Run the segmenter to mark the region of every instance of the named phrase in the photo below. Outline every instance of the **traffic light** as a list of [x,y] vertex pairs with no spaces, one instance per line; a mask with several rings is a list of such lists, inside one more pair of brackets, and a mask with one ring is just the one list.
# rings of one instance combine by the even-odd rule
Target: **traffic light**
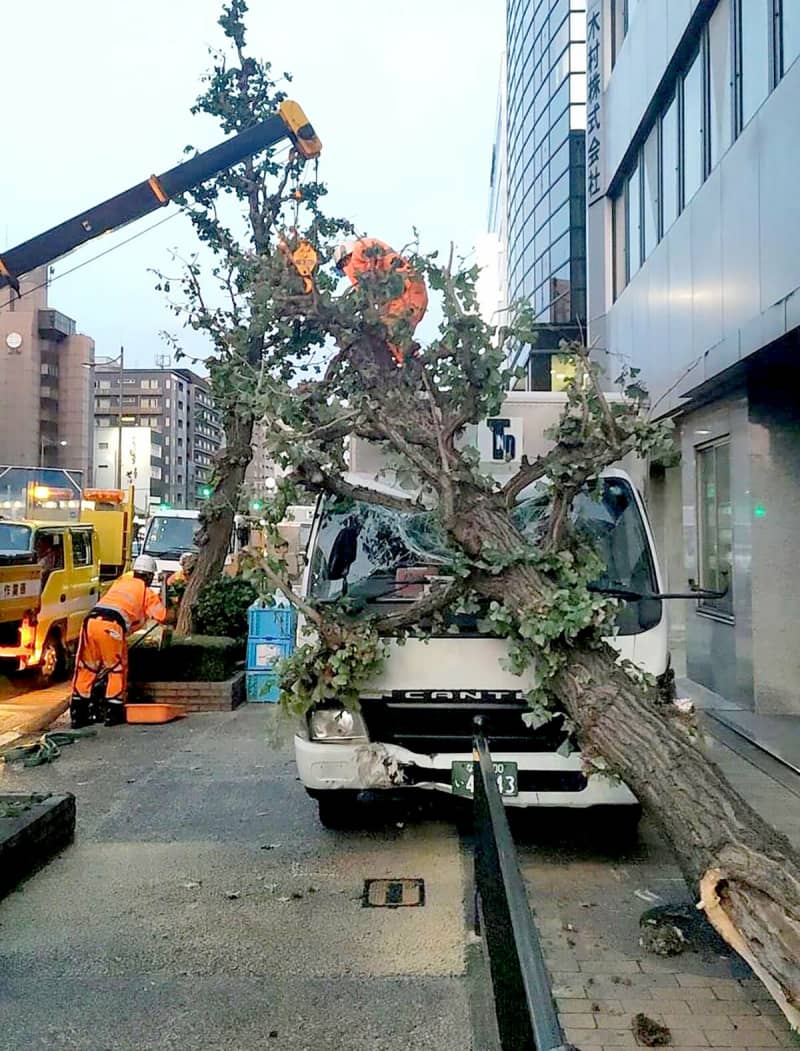
[[167,510],[171,509],[171,505],[168,501],[162,501],[160,505],[161,509],[166,510]]
[[200,486],[199,491],[199,497],[202,499],[209,499],[211,496],[213,491],[211,485],[205,484]]
[[262,500],[258,499],[253,499],[250,503],[250,510],[254,512],[259,512],[263,510],[264,504]]

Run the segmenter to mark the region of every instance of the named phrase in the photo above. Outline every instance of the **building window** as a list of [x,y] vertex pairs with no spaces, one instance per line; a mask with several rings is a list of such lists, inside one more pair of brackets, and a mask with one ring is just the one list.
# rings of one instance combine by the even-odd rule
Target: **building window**
[[800,4],[795,0],[782,0],[781,13],[782,47],[782,71],[784,75],[800,54]]
[[626,199],[626,282],[630,281],[641,265],[641,219],[640,166],[638,162],[627,182],[625,195]]
[[692,61],[683,79],[682,112],[683,207],[689,202],[702,184],[705,172],[704,139],[703,55],[700,50]]
[[731,0],[720,0],[709,21],[709,113],[710,163],[712,170],[732,143],[732,120],[733,116],[732,97],[733,73]]
[[738,31],[738,65],[740,129],[746,125],[766,98],[770,89],[771,14],[773,0],[738,0],[737,9]]
[[660,206],[658,126],[654,127],[645,143],[643,151],[643,217],[644,259],[648,257],[659,241],[659,214]]
[[678,215],[679,158],[678,143],[678,101],[676,95],[664,111],[661,120],[661,152],[662,156],[661,171],[662,235],[671,227]]
[[618,56],[623,42],[628,30],[628,0],[611,0],[612,49],[612,68],[616,61]]
[[698,569],[700,586],[713,591],[728,589],[728,593],[720,599],[700,599],[699,609],[728,616],[733,616],[731,565],[732,567],[733,529],[730,472],[730,441],[726,439],[696,451],[698,499]]

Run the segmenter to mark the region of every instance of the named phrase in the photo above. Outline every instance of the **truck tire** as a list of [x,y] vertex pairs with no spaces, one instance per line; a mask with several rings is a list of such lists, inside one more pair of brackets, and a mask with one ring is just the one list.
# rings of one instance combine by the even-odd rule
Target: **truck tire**
[[56,631],[52,631],[48,634],[42,649],[41,659],[34,676],[35,689],[45,689],[54,683],[63,679],[66,674],[66,654],[62,643],[60,634]]
[[359,818],[358,803],[359,792],[354,790],[329,790],[316,793],[320,823],[327,829],[334,830],[345,830],[357,827]]

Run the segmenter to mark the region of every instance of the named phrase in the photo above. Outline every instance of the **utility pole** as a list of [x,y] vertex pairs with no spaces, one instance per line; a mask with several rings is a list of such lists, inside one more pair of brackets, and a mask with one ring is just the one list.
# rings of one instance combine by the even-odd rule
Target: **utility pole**
[[123,395],[124,373],[124,347],[120,346],[118,381],[119,385],[118,418],[118,444],[117,455],[116,476],[117,488],[122,490],[122,453],[123,431]]

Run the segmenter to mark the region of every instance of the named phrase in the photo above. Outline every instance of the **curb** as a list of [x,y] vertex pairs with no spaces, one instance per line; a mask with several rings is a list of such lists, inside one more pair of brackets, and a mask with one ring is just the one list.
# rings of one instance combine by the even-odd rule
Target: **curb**
[[47,729],[69,706],[70,690],[62,685],[41,691],[29,695],[34,700],[28,700],[24,697],[0,704],[0,745],[12,744],[22,736],[41,732]]

